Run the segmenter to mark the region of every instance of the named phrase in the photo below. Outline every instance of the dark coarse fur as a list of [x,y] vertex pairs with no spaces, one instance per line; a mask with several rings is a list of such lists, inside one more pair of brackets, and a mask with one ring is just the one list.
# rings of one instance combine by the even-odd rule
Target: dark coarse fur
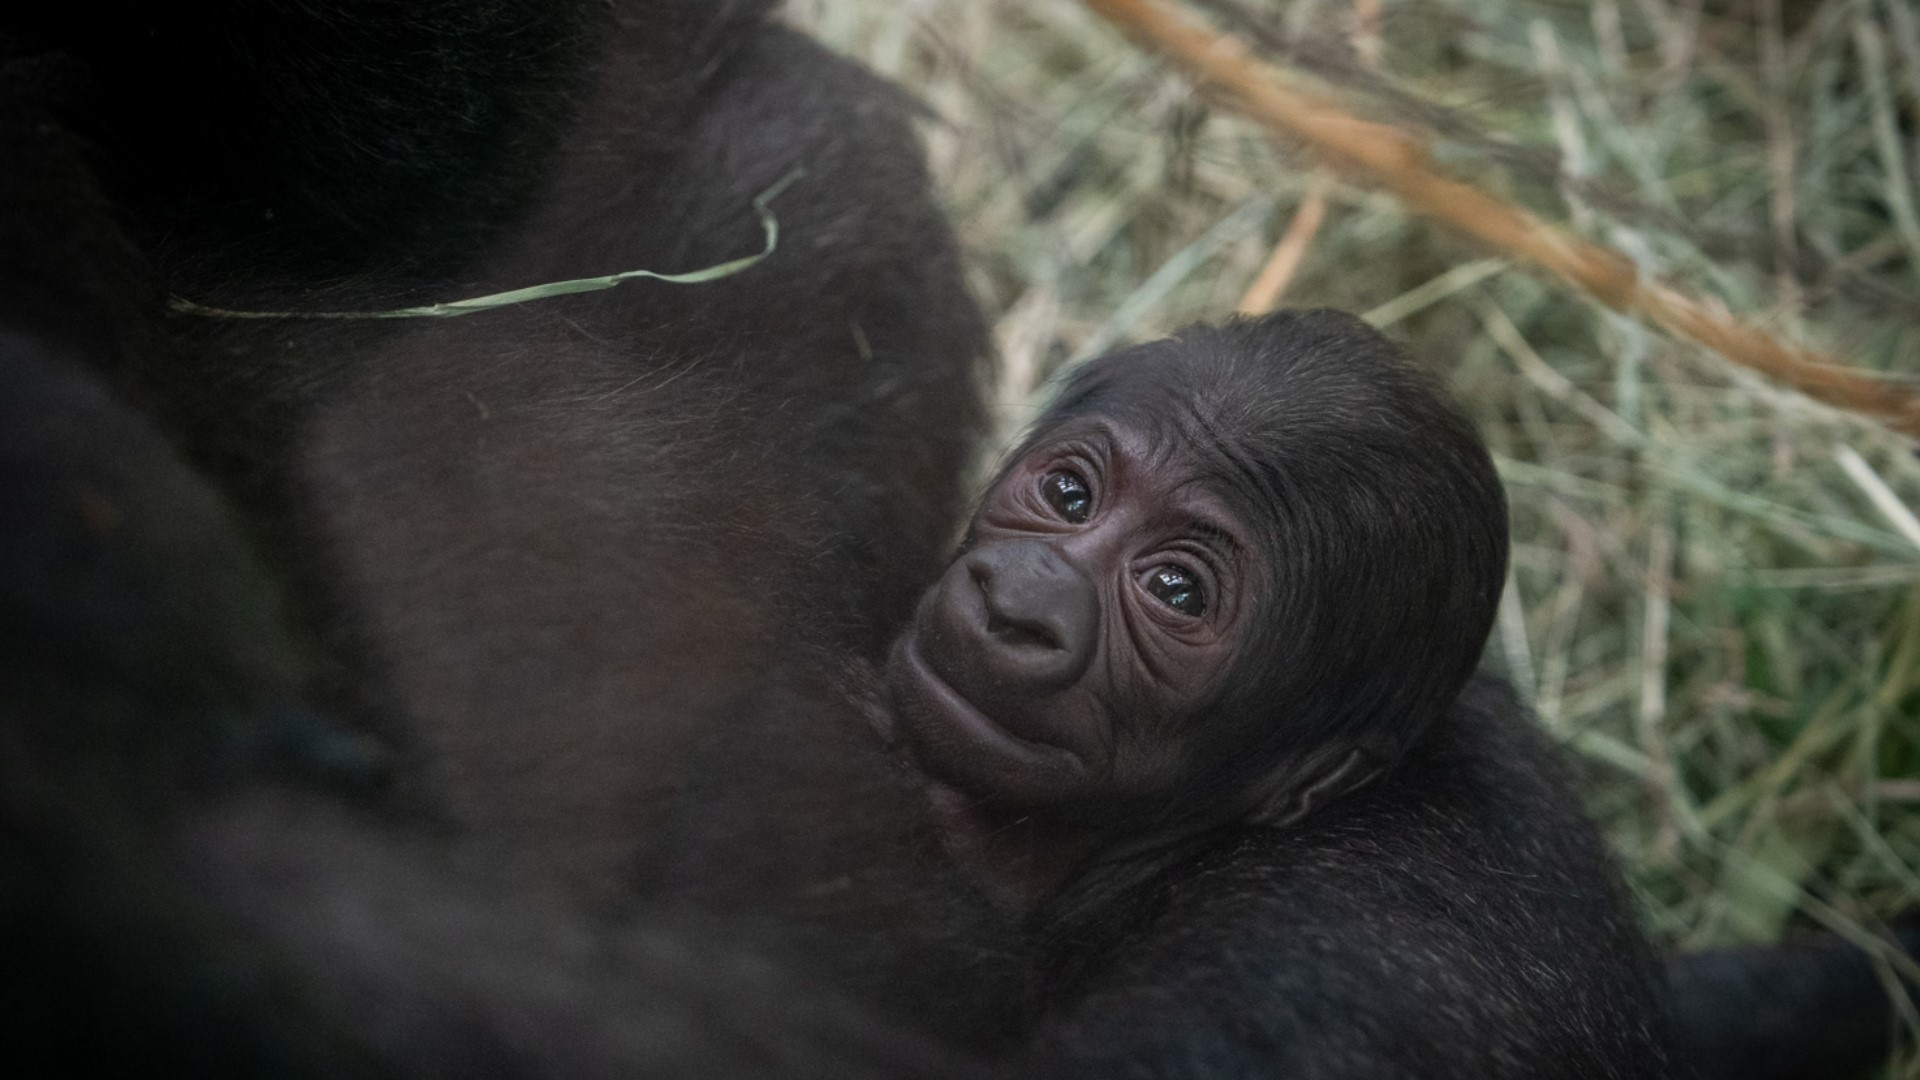
[[[1674,957],[1666,967],[1666,992],[1672,1004],[1677,1058],[1691,1066],[1688,1080],[1789,1080],[1793,1078],[1864,1076],[1886,1061],[1904,1024],[1887,991],[1891,980],[1902,983],[1909,1002],[1920,990],[1911,978],[1901,978],[1889,964],[1882,972],[1869,952],[1835,935],[1802,935],[1773,946],[1719,949]],[[1891,943],[1910,957],[1920,957],[1920,917],[1910,912],[1892,925]]]
[[[278,578],[311,663],[306,699],[404,752],[403,788],[605,894],[617,888],[689,740],[749,686],[759,665],[794,634],[868,650],[883,642],[936,562],[958,504],[958,476],[981,419],[973,366],[987,349],[894,90],[765,20],[766,3],[446,4],[218,4],[153,10],[102,34],[68,16],[29,20],[7,35],[12,139],[55,141],[95,203],[80,206],[63,176],[17,194],[10,227],[81,229],[110,255],[70,267],[77,238],[54,234],[11,249],[1,274],[26,281],[18,330],[73,301],[30,302],[59,288],[103,291],[110,321],[76,320],[112,346],[75,356],[160,417],[191,463],[215,479]],[[166,294],[244,310],[373,309],[628,269],[684,270],[752,253],[762,242],[751,200],[797,169],[804,173],[776,203],[786,243],[760,267],[695,289],[650,282],[447,322],[232,321],[157,313]]]
[[[5,477],[1,917],[8,945],[6,1054],[208,1074],[382,1072],[944,1075],[946,1057],[884,1029],[736,933],[662,929],[657,911],[624,937],[582,910],[624,896],[694,743],[742,712],[771,661],[801,641],[848,656],[873,651],[905,613],[948,539],[964,457],[981,423],[974,366],[987,347],[895,91],[766,19],[767,3],[411,3],[153,5],[118,23],[70,9],[10,11],[0,22],[0,363]],[[777,203],[783,246],[754,270],[694,289],[649,283],[445,322],[232,321],[165,313],[166,296],[246,309],[375,309],[630,268],[689,270],[759,249],[752,199],[799,169]]]
[[1160,857],[1160,865],[1097,867],[1042,915],[1061,957],[1048,994],[1070,1003],[1054,1019],[1061,1040],[1087,1076],[1500,1077],[1649,1077],[1666,1075],[1645,948],[1622,902],[1616,872],[1541,736],[1501,684],[1475,682],[1386,779],[1286,831],[1236,827]]
[[[1175,337],[1099,359],[1078,372],[1027,444],[1075,417],[1094,413],[1129,420],[1206,459],[1238,516],[1254,529],[1266,558],[1266,614],[1243,647],[1217,712],[1247,721],[1216,728],[1233,753],[1206,746],[1216,760],[1252,768],[1334,744],[1358,743],[1388,765],[1449,705],[1478,663],[1504,581],[1508,538],[1504,495],[1479,437],[1438,384],[1387,339],[1344,312],[1313,310],[1190,328]],[[1196,777],[1193,796],[1202,799],[1248,781],[1243,775]]]
[[[655,857],[634,878],[636,893],[647,905],[773,943],[893,1020],[982,1051],[1012,1052],[1028,1034],[1034,958],[1018,911],[992,902],[948,856],[929,808],[924,777],[887,746],[873,722],[885,707],[870,667],[817,653],[782,665],[743,708],[752,720],[731,725],[706,742]],[[742,764],[774,762],[749,784],[739,783]]]

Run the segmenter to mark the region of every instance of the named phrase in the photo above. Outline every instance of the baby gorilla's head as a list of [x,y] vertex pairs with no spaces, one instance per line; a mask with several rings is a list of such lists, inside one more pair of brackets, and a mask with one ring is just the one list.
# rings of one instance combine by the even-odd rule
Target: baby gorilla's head
[[888,677],[904,742],[928,775],[989,804],[1102,830],[1234,819],[1282,823],[1378,774],[1447,708],[1477,664],[1504,581],[1507,546],[1505,500],[1484,446],[1435,381],[1378,333],[1348,315],[1323,310],[1203,327],[1091,362],[1076,374],[985,495],[961,550],[893,650]]

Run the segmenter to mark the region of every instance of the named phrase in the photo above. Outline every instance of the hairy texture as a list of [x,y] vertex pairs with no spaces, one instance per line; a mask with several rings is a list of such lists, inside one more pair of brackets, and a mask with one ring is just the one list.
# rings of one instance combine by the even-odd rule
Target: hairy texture
[[1043,916],[1060,955],[1050,991],[1060,1000],[1055,1035],[1086,1076],[1511,1077],[1642,1077],[1665,1075],[1644,948],[1622,901],[1615,871],[1546,746],[1502,685],[1476,683],[1387,781],[1323,811],[1295,830],[1231,829],[1196,847],[1163,853],[1159,864],[1098,866]]
[[[633,878],[637,896],[680,915],[761,935],[890,1019],[974,1048],[1012,1052],[1027,1036],[1033,961],[1020,910],[997,903],[947,854],[927,794],[925,777],[894,753],[884,738],[885,710],[873,672],[863,665],[805,653],[782,665],[743,706],[741,721],[706,739],[655,857]],[[756,771],[752,783],[741,783],[742,767]]]
[[[592,9],[587,3],[507,0],[481,2],[379,0],[342,4],[217,2],[152,6],[106,21],[72,9],[45,9],[9,19],[18,52],[80,58],[88,78],[64,111],[87,137],[112,151],[102,167],[111,190],[155,236],[201,249],[238,245],[334,273],[419,254],[423,237],[454,242],[471,235],[473,224],[510,206],[544,154],[580,63]],[[667,24],[662,44],[678,45],[697,30]]]
[[1256,760],[1381,728],[1383,751],[1391,758],[1446,708],[1477,664],[1504,583],[1507,541],[1505,499],[1481,441],[1438,384],[1388,340],[1346,313],[1311,310],[1193,329],[1088,366],[1061,394],[1052,422],[1090,413],[1134,416],[1212,460],[1229,499],[1257,529],[1269,561],[1271,609],[1241,654],[1230,710],[1258,713],[1264,700],[1285,703],[1289,714],[1255,737],[1278,745],[1247,756]]
[[[101,144],[101,170],[144,253],[116,264],[146,292],[105,284],[80,263],[65,280],[123,306],[127,394],[153,404],[192,462],[226,490],[285,589],[300,641],[313,655],[310,700],[406,752],[406,790],[606,894],[640,852],[693,738],[742,695],[782,641],[806,637],[877,650],[936,564],[959,504],[959,476],[982,421],[974,370],[987,339],[926,186],[900,95],[789,31],[762,23],[766,4],[650,3],[612,9],[506,2],[475,5],[271,5],[87,31],[61,17],[26,28],[16,49],[36,64],[66,48],[89,77],[52,112]],[[165,292],[237,309],[370,308],[636,267],[676,269],[730,259],[758,244],[751,199],[794,170],[805,173],[778,201],[784,246],[750,272],[696,288],[647,283],[445,322],[346,324],[147,318]],[[51,219],[125,246],[96,204],[76,205],[52,182],[23,193],[9,223]],[[53,234],[31,247],[72,261],[74,240]],[[230,139],[230,120],[261,137]],[[57,165],[59,146],[28,158]]]
[[[412,939],[422,980],[463,978],[510,1013],[538,949],[479,942],[558,933],[550,908],[489,907],[471,955],[437,921],[488,894],[475,882],[405,873],[399,822],[473,856],[582,910],[620,908],[705,740],[758,719],[747,707],[778,658],[804,643],[851,655],[878,650],[948,543],[965,457],[983,421],[975,372],[988,340],[929,192],[900,95],[768,19],[765,2],[424,3],[368,2],[186,5],[106,21],[57,10],[0,16],[0,146],[17,151],[0,177],[0,378],[7,382],[4,695],[7,929],[36,951],[7,981],[8,997],[61,1020],[107,1002],[190,1059],[264,1053],[381,1063],[405,1073],[453,1048],[435,1021],[381,1049],[360,1045],[388,992],[353,998],[370,965],[405,985]],[[228,322],[163,313],[168,293],[238,309],[375,308],[589,273],[711,264],[759,245],[751,199],[796,168],[805,172],[779,199],[783,246],[749,273],[693,289],[652,284],[492,312],[460,323]],[[211,813],[280,772],[333,787],[338,805],[382,810],[311,835],[280,817],[241,814],[232,859],[254,884],[203,869],[220,851],[176,845],[182,814]],[[816,991],[760,992],[750,971],[660,990],[660,1012],[720,1023],[679,1033],[726,1073],[730,994],[782,1007]],[[667,962],[643,949],[577,991],[609,1033]],[[272,914],[313,893],[358,919],[394,918],[367,949]],[[246,1001],[255,978],[287,987],[208,1040],[171,1000]],[[249,862],[293,858],[320,841],[363,851],[366,872],[316,851],[310,875],[281,895]],[[645,1037],[617,1053],[592,1035],[574,1056],[631,1062]],[[797,1029],[766,1032],[763,1047],[810,1045]],[[848,1019],[850,1037],[888,1039],[872,1021]],[[788,1071],[775,1053],[748,1071]],[[63,990],[33,1003],[36,981]]]
[[[751,688],[781,640],[804,634],[862,649],[888,636],[933,566],[958,501],[956,480],[979,415],[970,364],[985,349],[938,220],[918,197],[926,178],[898,149],[911,139],[892,97],[802,39],[771,29],[735,55],[755,81],[714,80],[668,170],[624,156],[648,117],[626,111],[634,68],[608,63],[579,140],[568,140],[522,241],[483,266],[482,288],[596,268],[704,265],[752,248],[751,197],[798,166],[809,171],[777,204],[787,245],[751,271],[694,290],[651,282],[510,314],[511,344],[495,315],[409,327],[380,344],[376,360],[318,414],[300,464],[319,529],[329,536],[358,617],[421,744],[431,780],[457,818],[507,835],[604,891],[641,851],[692,745]],[[857,126],[832,119],[854,108],[865,116]],[[576,717],[568,724],[529,724],[529,717]]]
[[[1883,977],[1869,953],[1831,934],[1802,936],[1774,946],[1723,949],[1675,957],[1666,968],[1666,991],[1673,1004],[1677,1058],[1691,1066],[1690,1080],[1796,1080],[1800,1078],[1862,1076],[1885,1062],[1902,1029],[1887,990],[1898,981],[1910,1000],[1920,987],[1888,970]],[[1909,914],[1893,928],[1892,942],[1909,956],[1920,956],[1920,917]]]

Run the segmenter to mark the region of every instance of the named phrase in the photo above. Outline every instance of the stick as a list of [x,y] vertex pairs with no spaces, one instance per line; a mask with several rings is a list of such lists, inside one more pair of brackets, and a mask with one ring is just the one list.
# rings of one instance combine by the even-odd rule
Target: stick
[[1533,263],[1617,311],[1637,314],[1673,333],[1828,404],[1877,418],[1896,431],[1920,439],[1920,396],[1896,383],[1880,380],[1816,352],[1787,346],[1661,281],[1640,278],[1635,265],[1616,251],[1581,239],[1439,170],[1416,135],[1400,128],[1359,118],[1325,97],[1283,84],[1278,71],[1253,56],[1242,42],[1204,27],[1156,0],[1082,0],[1134,40],[1177,61],[1191,76],[1227,95],[1242,111],[1277,133],[1308,143],[1333,165],[1395,195],[1416,212],[1432,217],[1515,259]]

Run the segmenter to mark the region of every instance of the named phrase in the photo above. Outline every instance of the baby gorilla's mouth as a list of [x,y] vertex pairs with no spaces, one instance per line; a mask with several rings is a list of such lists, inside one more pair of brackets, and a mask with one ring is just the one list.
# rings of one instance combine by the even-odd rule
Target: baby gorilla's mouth
[[1084,768],[1079,756],[1066,747],[1025,737],[1007,729],[978,708],[933,669],[920,648],[918,633],[909,632],[896,642],[890,662],[890,683],[902,728],[925,769],[931,773],[963,783],[984,781],[990,788],[1003,786],[987,774],[1005,773],[1009,766],[1020,772],[1053,775],[1082,772]]

